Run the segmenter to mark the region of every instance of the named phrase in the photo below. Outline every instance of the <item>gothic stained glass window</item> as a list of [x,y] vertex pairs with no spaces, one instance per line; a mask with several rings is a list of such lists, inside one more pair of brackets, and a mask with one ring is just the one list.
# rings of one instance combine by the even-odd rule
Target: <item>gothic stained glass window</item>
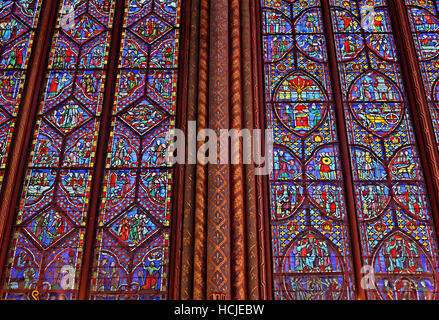
[[14,129],[21,100],[22,91],[26,76],[35,30],[37,26],[41,4],[41,0],[37,1],[16,0],[0,1],[0,100],[0,188],[2,182],[4,170],[6,163],[12,135]]
[[[52,26],[46,25],[49,38],[35,52],[50,53],[46,68],[34,72],[43,77],[38,101],[32,102],[37,114],[25,115],[20,110],[29,66],[34,57],[30,54],[41,12],[49,12],[41,0],[0,0],[0,191],[10,145],[21,126],[16,125],[18,117],[28,126],[31,137],[18,140],[30,147],[20,192],[12,201],[17,207],[7,233],[9,237],[0,299],[139,299],[164,299],[168,297],[170,242],[173,171],[169,149],[176,124],[178,63],[181,7],[185,0],[57,0],[49,6],[58,14]],[[419,156],[426,153],[416,141],[407,97],[413,96],[405,87],[386,0],[260,0],[262,32],[265,120],[274,137],[273,166],[269,173],[269,197],[274,299],[354,299],[357,293],[353,260],[360,244],[362,265],[371,266],[375,274],[375,288],[366,291],[368,299],[439,299],[438,244]],[[415,47],[436,136],[439,143],[439,0],[405,0]],[[351,237],[349,222],[358,222],[358,239]],[[350,199],[345,189],[353,179],[354,196]],[[351,162],[341,162],[347,148]],[[95,230],[86,223],[96,216]],[[118,61],[108,61],[118,51]],[[104,98],[109,104],[103,116]],[[98,157],[104,158],[102,165],[95,164]],[[112,86],[104,87],[111,79],[116,79]],[[107,149],[98,155],[97,147]],[[327,47],[327,39],[336,40]],[[353,202],[356,210],[347,210]],[[98,203],[96,211],[90,209]]]
[[60,5],[55,32],[52,41],[47,74],[35,130],[33,143],[21,200],[13,231],[6,279],[7,283],[4,298],[11,299],[30,298],[30,292],[34,289],[38,289],[41,297],[61,295],[68,299],[73,299],[77,296],[78,276],[81,266],[83,240],[85,231],[91,175],[94,164],[94,154],[99,126],[103,92],[103,82],[106,76],[106,66],[114,8],[108,1],[94,0],[65,0]]
[[414,41],[417,52],[427,98],[430,108],[430,112],[434,127],[437,141],[439,142],[439,112],[438,108],[439,98],[439,57],[439,7],[437,1],[428,0],[405,0],[406,3]]
[[171,202],[172,169],[167,152],[175,122],[178,46],[179,38],[180,0],[167,1],[127,1],[118,73],[118,77],[109,147],[103,198],[99,219],[93,275],[90,294],[92,299],[161,299],[167,297],[169,231]]
[[437,242],[417,149],[393,36],[385,0],[342,1],[338,0],[330,0],[334,28],[351,158],[357,205],[357,218],[359,223],[363,260],[363,264],[373,266],[375,273],[377,290],[368,291],[369,298],[382,299],[430,299],[437,290]]
[[350,244],[344,200],[343,184],[334,116],[333,99],[328,68],[326,47],[319,1],[279,1],[268,0],[262,1],[263,37],[265,69],[265,94],[267,125],[273,132],[274,144],[273,157],[274,165],[270,177],[271,216],[273,247],[274,291],[276,299],[352,299],[354,290],[353,286]]

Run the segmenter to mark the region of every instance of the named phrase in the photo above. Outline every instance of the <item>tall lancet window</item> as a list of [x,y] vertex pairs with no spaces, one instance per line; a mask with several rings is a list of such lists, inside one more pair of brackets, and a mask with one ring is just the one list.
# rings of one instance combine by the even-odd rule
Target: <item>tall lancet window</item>
[[[127,0],[110,1],[102,0],[64,0],[59,3],[57,19],[50,45],[50,53],[44,85],[40,95],[40,103],[21,196],[13,225],[1,298],[10,299],[161,299],[167,298],[172,172],[172,167],[167,154],[175,126],[180,12],[180,0],[151,0],[147,1]],[[1,129],[2,148],[7,148],[10,124],[16,112],[30,45],[40,6],[39,1],[2,1],[0,25],[1,33],[0,44],[2,49],[0,94],[2,98]],[[100,156],[97,152],[105,143],[108,159],[103,167],[96,162]],[[91,212],[93,198],[102,203],[97,212]],[[99,176],[99,169],[106,182],[93,183]],[[115,83],[106,83],[109,77],[116,79]],[[93,218],[97,227],[91,228]],[[108,105],[113,109],[108,114]],[[112,64],[112,59],[120,61]]]
[[[437,291],[438,279],[437,240],[415,136],[386,0],[344,1],[267,1],[261,1],[262,8],[266,112],[267,126],[274,130],[274,169],[270,177],[273,270],[275,297],[279,299],[351,299],[360,288],[352,286],[352,244],[357,242],[363,271],[373,273],[372,285],[364,288],[369,299],[432,299]],[[435,83],[432,61],[436,53],[426,42],[434,40],[436,6],[430,1],[422,1],[424,9],[414,5],[410,11],[427,88],[433,90]],[[353,199],[345,199],[342,181],[348,178],[352,181]],[[350,161],[341,167],[339,159],[339,147],[345,147]],[[341,98],[336,100],[335,107],[344,112],[334,114],[334,93]],[[344,132],[347,140],[339,141],[337,135]],[[322,10],[327,12],[326,24],[322,22]],[[326,46],[325,39],[333,39],[332,46]],[[352,234],[352,230],[358,227],[358,236]],[[355,204],[351,207],[346,206],[346,200]],[[328,62],[337,67],[328,70]],[[436,94],[430,93],[432,103]],[[435,112],[431,112],[435,122]],[[330,79],[338,80],[331,84]]]
[[290,1],[262,1],[263,37],[265,70],[265,93],[267,128],[273,130],[274,140],[274,165],[270,177],[271,214],[273,257],[274,290],[276,299],[348,299],[353,297],[351,253],[346,211],[344,206],[343,179],[341,168],[332,91],[328,65],[328,58],[319,1],[294,2]]

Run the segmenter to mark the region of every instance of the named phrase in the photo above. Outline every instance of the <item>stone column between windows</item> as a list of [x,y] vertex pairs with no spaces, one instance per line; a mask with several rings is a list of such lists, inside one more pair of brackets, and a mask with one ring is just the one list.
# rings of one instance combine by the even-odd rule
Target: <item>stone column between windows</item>
[[[246,206],[244,184],[243,147],[243,141],[232,139],[231,146],[232,153],[229,157],[230,161],[233,156],[233,152],[237,152],[236,158],[237,164],[230,162],[230,175],[231,233],[231,279],[232,299],[237,300],[245,300],[247,296],[246,249],[246,227],[245,210]],[[230,52],[230,103],[229,107],[230,117],[229,128],[240,132],[243,128],[243,97],[242,74],[241,20],[241,0],[229,0]]]
[[[185,299],[265,299],[271,296],[271,287],[267,282],[272,278],[266,260],[270,255],[270,245],[266,238],[267,198],[260,195],[268,190],[262,183],[263,178],[254,176],[254,165],[243,165],[217,166],[187,163],[184,168],[183,182],[175,181],[174,188],[176,196],[184,184],[182,206],[177,215],[181,215],[181,226],[177,226],[175,243],[181,242],[181,253],[176,245],[175,258],[171,263],[176,268],[174,288],[180,286],[179,293],[170,294],[170,297]],[[241,129],[260,128],[263,121],[263,110],[258,110],[263,97],[261,79],[262,54],[259,41],[260,33],[255,26],[258,22],[257,0],[225,1],[213,8],[213,2],[206,0],[193,0],[191,6],[191,30],[184,48],[189,50],[187,75],[182,70],[183,79],[179,88],[182,102],[179,110],[187,119],[197,121],[197,133],[206,128],[218,130],[230,128]],[[194,133],[181,122],[187,137]],[[174,203],[179,207],[180,199],[174,199]],[[197,151],[205,142],[199,141]],[[217,14],[222,6],[221,15]]]
[[[271,231],[270,218],[270,210],[269,179],[267,175],[258,175],[254,177],[256,185],[256,206],[258,261],[257,267],[259,279],[258,283],[259,287],[260,299],[273,299],[273,280]],[[254,129],[266,129],[265,117],[264,82],[264,58],[262,30],[261,0],[250,0],[250,26],[251,46],[252,70],[253,90],[252,105],[248,106],[244,105],[244,116],[249,117],[253,114]],[[264,147],[265,138],[262,134],[262,156],[266,156],[266,151]],[[243,56],[245,61],[246,55]],[[249,188],[246,192],[250,192]],[[249,274],[249,278],[253,275]]]
[[[196,164],[189,162],[189,153],[195,150],[190,150],[186,144],[185,154],[186,164],[176,164],[173,186],[173,198],[171,224],[171,242],[169,298],[176,300],[191,300],[193,296],[194,248],[194,225],[196,169]],[[188,126],[188,121],[197,121],[198,77],[198,71],[200,44],[200,0],[189,0],[184,2],[182,21],[182,31],[180,45],[177,109],[177,127],[185,133],[186,141],[194,142],[190,140],[194,138],[195,130],[191,132],[194,128]]]
[[[197,163],[195,175],[196,179],[195,186],[194,236],[193,278],[192,284],[193,292],[193,299],[198,300],[206,299],[206,281],[207,231],[207,165],[202,165]],[[199,36],[200,34],[198,73],[198,93],[197,102],[198,106],[197,113],[197,133],[208,127],[209,82],[209,59],[210,43],[209,39],[210,9],[210,0],[201,0],[200,7],[200,27]],[[197,151],[202,145],[201,141],[197,143]],[[183,245],[190,245],[188,242]]]
[[[217,164],[208,163],[207,182],[207,242],[206,247],[207,251],[206,264],[206,299],[231,299],[231,255],[230,230],[231,226],[230,215],[230,167],[227,163],[221,165],[219,151],[216,155]],[[210,33],[209,74],[208,127],[216,133],[218,150],[220,150],[220,130],[229,128],[229,97],[230,93],[229,78],[230,73],[229,60],[229,7],[228,0],[210,0]]]

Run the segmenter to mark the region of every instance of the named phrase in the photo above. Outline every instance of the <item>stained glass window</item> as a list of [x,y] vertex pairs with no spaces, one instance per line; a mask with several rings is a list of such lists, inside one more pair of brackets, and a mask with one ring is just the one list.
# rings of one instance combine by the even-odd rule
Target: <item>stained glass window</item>
[[167,154],[175,123],[178,45],[179,39],[180,0],[172,1],[127,1],[120,54],[117,85],[109,145],[103,198],[99,219],[93,275],[90,294],[92,299],[162,299],[167,297],[169,232],[171,201],[172,167]]
[[99,128],[103,94],[103,83],[107,72],[106,68],[111,29],[113,18],[113,7],[108,1],[94,0],[64,0],[60,6],[56,28],[52,41],[50,59],[36,126],[22,197],[15,222],[14,233],[10,248],[10,257],[7,274],[7,291],[4,298],[11,299],[30,299],[30,292],[35,289],[39,291],[41,299],[62,296],[67,299],[73,299],[77,296],[79,271],[81,267],[84,234],[85,232],[91,176],[95,156],[94,152]]
[[427,99],[429,103],[431,116],[434,126],[437,141],[439,142],[439,111],[437,106],[439,101],[439,89],[438,85],[439,73],[439,20],[438,1],[426,0],[421,1],[415,0],[406,0],[407,9],[413,38],[417,52]]
[[96,249],[90,288],[90,299],[158,299],[167,297],[168,256],[172,168],[167,152],[175,122],[177,67],[180,9],[180,1],[125,1],[122,42],[118,70],[107,70],[107,64],[115,2],[96,0],[66,0],[60,4],[56,29],[53,38],[45,86],[39,111],[22,198],[16,219],[7,272],[7,290],[3,297],[9,299],[31,299],[36,291],[40,298],[77,299],[88,210],[88,204],[100,125],[103,99],[105,91],[104,82],[108,73],[118,71],[111,132],[102,134],[109,136],[108,157],[96,243]]
[[336,41],[338,62],[353,171],[361,245],[364,265],[371,265],[375,273],[376,290],[368,291],[369,298],[377,299],[431,299],[432,295],[437,289],[437,241],[435,237],[431,212],[425,190],[424,180],[411,119],[409,112],[388,11],[384,0],[343,1],[331,0],[332,16]]
[[[374,299],[432,299],[437,289],[437,242],[419,157],[386,4],[384,0],[341,1],[330,0],[332,30],[323,30],[319,1],[268,1],[262,1],[266,115],[267,127],[274,130],[274,169],[270,176],[271,216],[273,247],[273,267],[275,294],[276,299],[325,299],[352,298],[351,257],[341,174],[351,174],[354,182],[356,210],[356,220],[359,226],[362,263],[373,270],[375,287],[368,290],[368,297]],[[328,59],[324,33],[333,33],[344,110],[352,172],[341,172],[332,95],[327,66]],[[422,34],[417,36],[434,42],[435,37],[428,33],[436,30],[432,24],[427,26],[417,23],[424,28]],[[432,65],[425,65],[425,78],[432,77]],[[430,50],[426,52],[428,60],[438,52]],[[431,9],[438,9],[429,1],[422,2]],[[424,16],[424,20],[435,21],[433,16]]]
[[[186,2],[178,0],[61,0],[45,6],[41,0],[0,0],[0,191],[9,149],[23,123],[34,133],[28,138],[20,138],[29,150],[25,165],[25,176],[18,195],[13,197],[15,216],[0,216],[0,231],[5,217],[9,239],[0,291],[0,299],[42,299],[147,300],[168,298],[170,262],[170,232],[174,170],[170,149],[176,127],[178,94],[189,88],[177,88],[181,35],[181,6]],[[417,115],[410,112],[419,107],[408,105],[414,95],[403,85],[412,75],[404,74],[400,64],[406,60],[393,36],[394,32],[387,0],[260,0],[256,9],[260,13],[263,74],[263,90],[265,126],[273,132],[273,165],[268,177],[268,197],[270,221],[274,299],[319,300],[355,299],[358,294],[358,260],[374,274],[366,289],[367,299],[438,300],[439,267],[437,235],[428,196],[420,156],[428,153],[416,139],[413,124]],[[413,40],[436,137],[439,144],[439,0],[405,0]],[[46,68],[36,68],[43,81],[34,87],[41,91],[32,104],[36,114],[25,115],[22,110],[29,64],[34,60],[32,49],[41,12],[53,10],[57,17],[52,26],[46,25],[49,39],[36,50],[49,55]]]
[[353,297],[353,287],[350,245],[344,199],[343,184],[331,86],[328,68],[325,38],[323,33],[320,1],[277,1],[267,0],[262,2],[264,59],[265,65],[265,92],[267,127],[273,131],[274,143],[273,157],[274,165],[270,177],[271,214],[273,249],[274,294],[276,299],[318,300],[349,299]]
[[24,85],[36,27],[38,22],[41,5],[41,0],[35,1],[19,0],[13,1],[0,1],[0,100],[0,188],[2,182],[12,135],[14,130],[21,100]]

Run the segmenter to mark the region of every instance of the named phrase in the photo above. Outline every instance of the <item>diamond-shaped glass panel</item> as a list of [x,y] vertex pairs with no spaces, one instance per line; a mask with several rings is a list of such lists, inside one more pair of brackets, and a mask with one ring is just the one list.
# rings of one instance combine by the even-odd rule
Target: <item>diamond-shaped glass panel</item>
[[3,45],[14,39],[18,38],[20,36],[28,30],[24,25],[19,22],[16,18],[12,16],[8,16],[1,20],[0,21],[0,43]]
[[166,118],[166,114],[153,105],[149,101],[145,100],[137,105],[131,108],[124,113],[121,117],[124,120],[134,129],[142,135]]
[[65,133],[67,133],[79,126],[86,121],[91,117],[84,107],[82,107],[74,101],[70,101],[56,108],[47,115],[48,120],[59,129]]
[[161,20],[157,15],[151,14],[140,21],[133,26],[133,31],[148,43],[148,45],[152,43],[163,35],[171,29],[171,26]]
[[143,211],[138,208],[132,208],[111,224],[110,231],[119,239],[130,247],[135,247],[141,243],[149,237],[156,231],[157,227],[148,217]]
[[67,221],[63,215],[56,211],[52,209],[50,209],[28,223],[25,228],[29,232],[45,247],[47,247],[64,235],[71,231],[73,228],[71,224]]
[[77,18],[74,24],[67,24],[63,26],[64,31],[70,35],[74,39],[81,44],[85,42],[98,34],[105,29],[99,24],[86,15],[82,16]]

